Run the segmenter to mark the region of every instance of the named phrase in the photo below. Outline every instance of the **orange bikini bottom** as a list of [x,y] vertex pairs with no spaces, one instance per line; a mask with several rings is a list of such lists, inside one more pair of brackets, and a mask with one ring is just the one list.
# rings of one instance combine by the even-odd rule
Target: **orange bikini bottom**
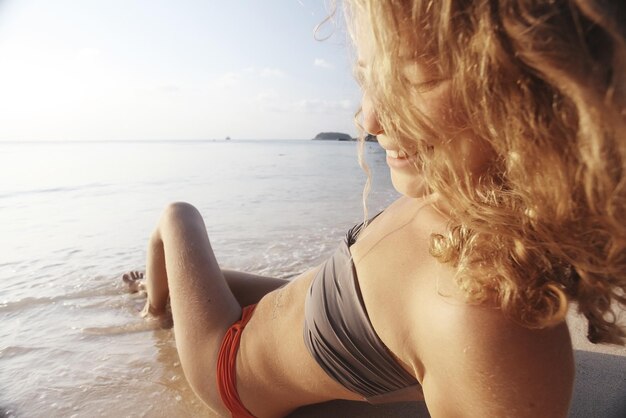
[[224,404],[231,413],[233,418],[255,418],[242,404],[237,392],[236,381],[236,357],[238,350],[242,333],[244,328],[250,319],[257,304],[247,306],[242,309],[242,315],[241,319],[233,324],[227,331],[224,337],[219,351],[217,363],[217,386],[222,400]]

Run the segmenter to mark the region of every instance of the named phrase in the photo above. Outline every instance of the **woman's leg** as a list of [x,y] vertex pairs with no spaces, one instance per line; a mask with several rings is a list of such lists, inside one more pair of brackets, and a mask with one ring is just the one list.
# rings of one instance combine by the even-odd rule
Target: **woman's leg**
[[231,291],[241,306],[246,306],[258,303],[262,297],[274,290],[287,284],[290,280],[257,275],[228,269],[222,269],[222,272]]
[[226,413],[220,399],[216,386],[216,365],[217,353],[226,330],[241,317],[241,307],[230,289],[213,253],[201,215],[193,206],[183,203],[174,203],[166,209],[150,239],[147,258],[145,287],[148,296],[145,312],[157,316],[165,313],[168,296],[170,300],[177,348],[185,376],[196,393],[208,404],[222,414]]
[[[258,303],[263,296],[289,283],[289,280],[257,275],[230,269],[221,269],[228,286],[241,307]],[[123,279],[127,284],[131,292],[146,291],[145,276],[143,272],[139,271],[132,271],[123,275]],[[148,311],[149,305],[147,303],[143,313],[145,315],[151,314],[159,317],[163,312],[163,310],[156,311],[152,309]],[[157,306],[161,306],[163,299],[168,299],[162,295],[157,302],[152,302]],[[153,253],[154,249],[148,250],[148,258],[157,257]],[[169,289],[161,289],[165,292],[169,295]],[[156,294],[156,290],[152,290],[152,294]],[[155,249],[160,251],[160,246]]]

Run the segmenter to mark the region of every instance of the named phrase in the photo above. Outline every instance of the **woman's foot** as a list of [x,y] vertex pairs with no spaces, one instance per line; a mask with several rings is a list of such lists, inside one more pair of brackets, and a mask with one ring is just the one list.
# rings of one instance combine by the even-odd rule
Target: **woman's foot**
[[[141,316],[147,319],[153,318],[159,320],[160,326],[163,328],[170,328],[173,326],[170,306],[169,305],[169,300],[167,304],[162,310],[157,310],[150,306],[149,300],[147,298],[143,308],[141,311]],[[145,282],[146,278],[144,273],[140,271],[131,271],[128,273],[123,274],[122,278],[123,282],[127,284],[130,293],[139,293],[143,296],[147,295],[147,292]]]
[[122,279],[128,286],[130,293],[145,292],[144,273],[139,271],[132,271],[128,273],[125,273],[122,277]]

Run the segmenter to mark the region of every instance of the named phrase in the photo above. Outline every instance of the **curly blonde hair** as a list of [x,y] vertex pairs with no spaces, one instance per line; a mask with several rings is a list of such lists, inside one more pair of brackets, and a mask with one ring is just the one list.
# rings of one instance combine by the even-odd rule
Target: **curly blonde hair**
[[[544,328],[563,321],[570,301],[575,301],[589,322],[588,338],[591,342],[624,344],[625,332],[617,323],[614,308],[626,305],[626,26],[626,3],[606,0],[345,0],[345,11],[352,34],[358,25],[371,33],[375,53],[364,76],[369,93],[376,102],[378,118],[389,138],[414,138],[421,157],[419,165],[431,190],[440,194],[454,208],[448,234],[431,236],[431,252],[436,258],[457,268],[457,282],[471,302],[495,301],[507,316],[529,328]],[[431,148],[421,137],[447,142],[455,141],[454,135],[437,126],[414,106],[411,92],[415,89],[400,71],[408,50],[409,58],[430,63],[451,83],[452,103],[462,116],[460,123],[491,147],[494,157],[486,173],[477,178],[444,154],[449,151]],[[366,134],[359,125],[362,141]]]

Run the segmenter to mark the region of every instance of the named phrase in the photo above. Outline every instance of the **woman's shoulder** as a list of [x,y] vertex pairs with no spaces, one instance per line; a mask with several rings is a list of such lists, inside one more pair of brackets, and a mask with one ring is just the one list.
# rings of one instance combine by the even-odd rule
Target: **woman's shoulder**
[[358,240],[350,249],[354,263],[361,293],[372,325],[384,343],[404,362],[415,365],[415,345],[405,346],[403,342],[409,334],[420,333],[415,320],[425,315],[418,308],[430,305],[429,299],[437,293],[438,277],[450,276],[450,268],[442,265],[430,255],[429,248],[430,235],[444,228],[446,221],[430,208],[426,200],[402,198],[392,204],[361,233]]
[[428,244],[432,232],[439,232],[445,229],[447,219],[437,212],[433,207],[431,198],[416,199],[405,197],[401,197],[395,201],[369,223],[365,229],[361,231],[352,251],[356,263],[363,257],[373,257],[369,254],[373,251],[376,258],[378,252],[391,248],[404,250],[416,255],[416,250],[423,250],[418,253],[423,254],[424,244]]
[[[474,415],[497,416],[497,407],[527,408],[519,403],[526,402],[543,407],[548,403],[554,405],[545,410],[555,412],[552,416],[558,416],[569,400],[573,378],[572,350],[567,327],[564,323],[553,328],[542,330],[529,330],[506,318],[500,310],[492,307],[468,304],[455,282],[455,268],[438,262],[429,252],[430,234],[442,231],[448,221],[432,206],[403,200],[395,203],[376,220],[353,252],[359,282],[372,324],[382,340],[397,357],[408,366],[424,386],[424,392],[430,407],[443,401],[439,408],[449,408],[445,402],[451,390],[459,396],[460,404],[473,404],[477,408]],[[531,408],[518,415],[522,416],[538,410]],[[493,395],[501,399],[494,403]]]

